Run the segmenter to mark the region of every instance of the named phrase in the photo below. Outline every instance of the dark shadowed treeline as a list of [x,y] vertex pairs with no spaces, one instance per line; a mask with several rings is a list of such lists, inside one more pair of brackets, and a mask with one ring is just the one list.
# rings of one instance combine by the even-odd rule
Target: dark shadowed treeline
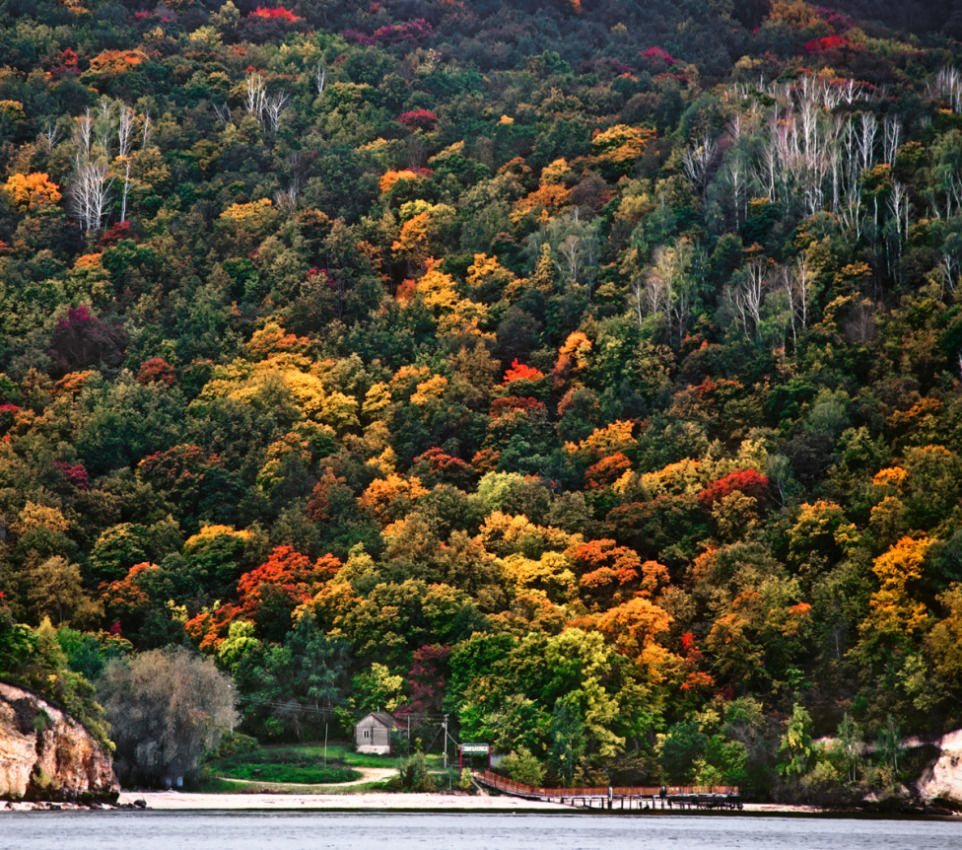
[[834,4],[835,8],[858,19],[870,22],[879,23],[894,29],[918,33],[939,33],[958,39],[962,31],[962,4],[956,0],[934,3],[923,0],[906,0],[906,2],[869,2],[869,0],[842,0]]

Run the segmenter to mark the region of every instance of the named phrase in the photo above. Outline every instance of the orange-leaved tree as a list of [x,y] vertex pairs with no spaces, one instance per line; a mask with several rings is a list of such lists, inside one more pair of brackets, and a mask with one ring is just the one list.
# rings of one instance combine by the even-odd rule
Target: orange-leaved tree
[[680,660],[658,642],[660,637],[668,632],[673,619],[665,610],[648,599],[637,596],[598,616],[597,627],[620,653],[632,659],[646,670],[651,680],[657,682],[673,675],[681,666]]
[[298,606],[310,602],[321,586],[335,576],[342,565],[339,559],[329,554],[314,560],[288,546],[280,546],[275,548],[266,562],[257,568],[241,576],[237,586],[240,603],[241,619],[253,620],[259,632],[269,639],[280,640],[292,626],[292,614]]
[[27,174],[15,173],[8,178],[4,187],[9,205],[22,212],[56,204],[62,197],[59,185],[52,181],[47,173],[34,172]]
[[429,492],[422,485],[420,479],[415,476],[407,478],[392,473],[382,479],[374,479],[358,500],[358,505],[383,524],[399,519],[411,511],[415,502]]

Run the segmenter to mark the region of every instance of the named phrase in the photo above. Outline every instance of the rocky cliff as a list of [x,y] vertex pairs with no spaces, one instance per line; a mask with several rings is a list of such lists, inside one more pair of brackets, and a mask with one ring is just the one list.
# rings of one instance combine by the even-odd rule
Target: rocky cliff
[[120,792],[110,760],[101,747],[78,722],[32,693],[0,682],[0,798],[48,800],[113,799]]
[[939,742],[940,754],[937,760],[925,772],[918,784],[919,795],[927,802],[947,804],[953,807],[962,807],[962,729],[944,735]]

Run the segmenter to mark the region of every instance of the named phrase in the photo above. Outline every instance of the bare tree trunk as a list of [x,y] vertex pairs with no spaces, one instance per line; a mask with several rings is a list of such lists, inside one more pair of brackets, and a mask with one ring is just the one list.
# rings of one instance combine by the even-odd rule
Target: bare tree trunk
[[107,179],[108,168],[104,163],[87,162],[80,165],[70,185],[70,206],[84,233],[89,234],[100,230],[106,211],[112,182]]
[[280,94],[270,95],[265,97],[261,115],[262,126],[267,131],[271,133],[276,133],[279,127],[281,113],[291,97],[286,93],[278,93]]
[[861,115],[861,133],[859,139],[859,150],[862,170],[867,170],[871,167],[874,157],[874,142],[877,129],[877,121],[875,117],[872,113],[864,112]]
[[261,73],[252,73],[247,76],[246,84],[245,109],[247,113],[253,115],[259,119],[264,108],[266,96],[266,87]]
[[811,287],[805,254],[800,254],[793,269],[786,267],[781,270],[782,278],[782,285],[789,299],[790,315],[790,322],[793,338],[793,343],[797,343],[797,334],[799,326],[803,331],[807,326],[808,306],[811,296]]
[[77,123],[74,130],[74,140],[78,147],[77,156],[78,160],[84,161],[89,158],[91,146],[92,132],[92,119],[88,108],[85,113],[77,118]]
[[767,280],[765,261],[761,259],[754,259],[748,264],[745,275],[740,283],[734,288],[733,299],[735,309],[746,336],[757,338],[761,321],[761,307],[764,296]]
[[694,188],[703,193],[707,186],[712,166],[716,158],[718,151],[717,143],[706,135],[700,144],[694,144],[683,157],[683,167],[686,175]]
[[52,151],[59,137],[60,129],[55,122],[49,122],[45,127],[41,134],[45,141],[46,145],[48,151]]
[[126,223],[126,213],[132,160],[131,151],[131,143],[133,127],[133,111],[128,105],[123,105],[120,111],[118,129],[118,143],[119,149],[118,158],[124,167],[124,178],[121,207],[120,224]]
[[901,124],[898,118],[891,116],[886,116],[883,125],[883,151],[884,161],[890,165],[894,164],[895,157],[899,144],[901,132]]

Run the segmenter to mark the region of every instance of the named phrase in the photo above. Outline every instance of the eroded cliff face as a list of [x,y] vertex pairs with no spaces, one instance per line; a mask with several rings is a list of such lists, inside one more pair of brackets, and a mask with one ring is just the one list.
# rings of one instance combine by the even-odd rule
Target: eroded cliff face
[[962,807],[962,729],[944,735],[939,743],[941,752],[939,757],[925,773],[918,784],[919,795],[928,803],[939,802],[956,807]]
[[114,799],[120,791],[114,775],[110,759],[82,725],[58,709],[31,693],[0,682],[0,798],[66,801],[85,799]]

